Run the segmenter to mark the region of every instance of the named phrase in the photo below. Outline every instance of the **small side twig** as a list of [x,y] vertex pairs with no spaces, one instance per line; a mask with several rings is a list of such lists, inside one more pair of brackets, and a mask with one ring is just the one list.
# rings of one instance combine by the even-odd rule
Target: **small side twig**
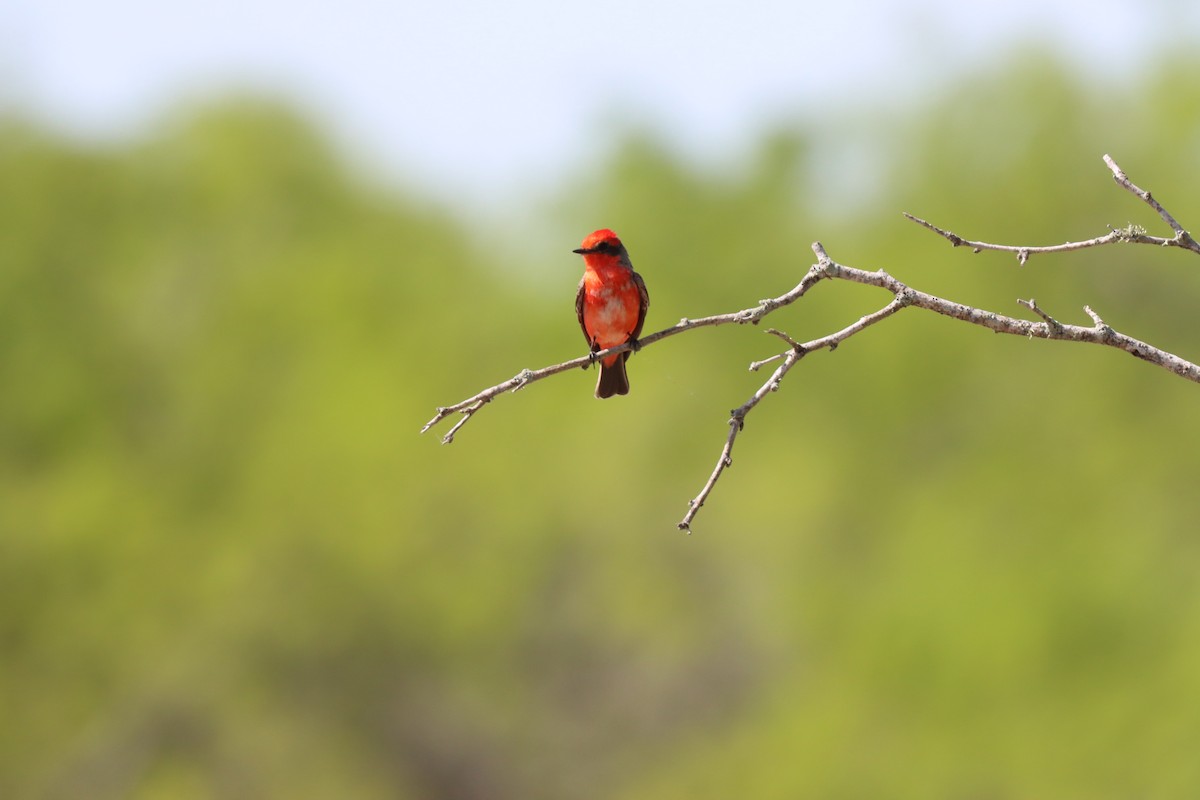
[[1050,327],[1052,332],[1062,333],[1062,324],[1055,319],[1040,308],[1034,299],[1030,298],[1029,300],[1025,300],[1017,299],[1018,303],[1028,308],[1044,320]]
[[1094,328],[1096,331],[1109,334],[1114,333],[1112,330],[1104,321],[1089,305],[1085,305],[1084,310],[1087,315],[1092,318],[1094,324]]
[[[795,349],[803,349],[803,345],[792,338],[787,334],[774,328],[768,328],[764,332],[782,339]],[[749,366],[749,371],[756,372],[764,366],[785,357],[786,353],[780,353],[768,357],[762,360],[753,362]]]

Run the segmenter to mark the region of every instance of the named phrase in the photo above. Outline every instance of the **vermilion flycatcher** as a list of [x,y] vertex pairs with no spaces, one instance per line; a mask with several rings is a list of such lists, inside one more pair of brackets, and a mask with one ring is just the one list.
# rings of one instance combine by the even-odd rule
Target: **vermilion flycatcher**
[[[619,238],[609,229],[600,229],[588,235],[574,252],[584,256],[585,272],[580,282],[576,299],[577,316],[592,353],[630,341],[637,350],[637,339],[642,329],[649,302],[648,292],[641,276],[634,272],[626,249]],[[601,360],[595,396],[599,398],[629,394],[629,385],[625,365],[631,350],[608,356]]]

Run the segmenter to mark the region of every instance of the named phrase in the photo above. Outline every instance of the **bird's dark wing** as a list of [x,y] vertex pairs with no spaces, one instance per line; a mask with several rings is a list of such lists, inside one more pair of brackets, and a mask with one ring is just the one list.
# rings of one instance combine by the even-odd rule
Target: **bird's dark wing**
[[584,319],[584,309],[585,283],[583,278],[581,278],[578,289],[575,301],[575,308],[579,323],[589,347],[593,344],[592,340],[587,331]]
[[633,279],[638,288],[640,296],[639,313],[637,323],[631,334],[632,338],[637,339],[641,333],[649,305],[649,297],[647,288],[641,276],[637,273],[633,271]]

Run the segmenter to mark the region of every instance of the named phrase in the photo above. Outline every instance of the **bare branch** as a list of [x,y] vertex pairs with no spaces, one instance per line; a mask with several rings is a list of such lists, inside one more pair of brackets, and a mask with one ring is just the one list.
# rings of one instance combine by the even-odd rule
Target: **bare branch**
[[[1084,308],[1095,324],[1088,327],[1047,321],[1033,322],[963,305],[912,289],[883,272],[869,272],[839,265],[829,260],[829,267],[823,272],[829,276],[880,287],[904,297],[908,306],[920,308],[987,328],[1000,333],[1047,339],[1058,339],[1096,344],[1114,347],[1163,368],[1180,377],[1200,384],[1200,366],[1113,329],[1088,307]],[[819,257],[827,258],[818,243],[813,246]]]
[[[732,449],[737,435],[744,427],[746,416],[771,392],[778,391],[783,378],[800,359],[812,352],[824,349],[833,350],[843,341],[900,310],[906,303],[902,297],[897,296],[883,308],[832,334],[804,343],[799,343],[779,331],[767,330],[792,344],[792,349],[773,358],[783,358],[783,362],[749,399],[745,404],[731,411],[730,431],[714,470],[698,495],[689,502],[689,509],[677,527],[691,533],[690,524],[726,468],[732,465]],[[824,269],[825,265],[820,263],[810,269],[809,276]],[[754,369],[766,362],[757,362],[750,367]],[[821,247],[819,243],[814,243],[814,250]]]
[[[805,356],[818,350],[834,350],[841,342],[906,308],[918,308],[1002,333],[1030,338],[1083,342],[1116,348],[1192,382],[1200,383],[1200,366],[1111,328],[1089,305],[1083,308],[1093,323],[1089,326],[1062,323],[1037,305],[1034,299],[1016,301],[1041,318],[1039,323],[961,304],[911,288],[882,270],[871,272],[833,262],[819,241],[811,246],[818,260],[790,291],[743,310],[696,319],[684,319],[672,326],[640,338],[641,348],[695,328],[731,324],[758,324],[764,317],[795,302],[822,280],[843,280],[883,289],[893,296],[882,308],[835,332],[807,342],[799,342],[780,330],[770,328],[765,331],[786,343],[789,349],[749,365],[752,372],[774,362],[781,362],[744,404],[730,411],[729,432],[711,474],[677,526],[690,533],[692,523],[726,469],[732,465],[732,453],[738,434],[744,429],[746,418],[770,392],[777,391],[788,373]],[[1133,185],[1107,154],[1104,158],[1118,183],[1153,207],[1176,234],[1169,239],[1147,235],[1143,229],[1132,226],[1090,240],[1043,247],[1008,246],[968,240],[909,214],[904,216],[949,240],[953,245],[1015,253],[1022,264],[1033,254],[1055,253],[1122,242],[1176,246],[1200,254],[1200,246],[1150,194]],[[600,358],[630,349],[628,343],[536,370],[523,370],[509,379],[451,406],[439,407],[435,416],[421,429],[423,433],[456,412],[463,415],[442,438],[443,443],[450,443],[460,428],[495,397],[573,368],[589,366]]]
[[[465,415],[442,439],[443,444],[451,443],[457,430],[477,411],[497,396],[506,392],[514,392],[530,384],[574,368],[586,368],[603,357],[631,349],[631,345],[627,343],[536,370],[523,370],[511,379],[490,387],[471,397],[449,406],[437,408],[437,413],[420,429],[422,434],[455,412]],[[757,324],[763,317],[799,299],[818,278],[807,277],[789,292],[777,297],[761,300],[758,305],[738,311],[695,319],[683,319],[675,325],[639,338],[639,350],[672,336],[697,328],[730,324]]]
[[770,391],[777,391],[784,376],[804,355],[822,349],[834,349],[842,341],[906,307],[918,308],[987,328],[996,332],[1033,338],[1070,340],[1115,347],[1194,382],[1200,383],[1200,366],[1114,330],[1089,307],[1084,308],[1094,323],[1091,327],[1063,324],[1049,316],[1032,300],[1018,301],[1045,320],[1038,323],[967,306],[913,289],[882,271],[870,272],[838,264],[828,256],[820,242],[811,245],[819,261],[806,276],[806,281],[813,277],[846,280],[885,289],[894,295],[893,300],[878,311],[835,333],[795,346],[788,352],[751,365],[752,369],[782,357],[784,361],[744,405],[731,412],[730,431],[712,474],[695,499],[689,502],[689,509],[677,527],[690,533],[690,524],[725,469],[732,465],[732,449],[738,432],[743,429],[746,416]]
[[[949,240],[953,246],[968,246],[976,253],[986,250],[1015,253],[1019,264],[1024,265],[1032,254],[1060,253],[1126,241],[1134,241],[1127,230],[1112,230],[1106,235],[1087,240],[1047,246],[1016,246],[991,243],[966,239],[907,212],[901,212],[905,217]],[[1168,240],[1158,240],[1148,243],[1165,244]],[[1138,237],[1152,240],[1155,237]]]
[[1200,254],[1200,244],[1147,192],[1134,185],[1110,156],[1106,154],[1103,159],[1113,173],[1116,182],[1137,196],[1153,208],[1175,232],[1175,237],[1167,238],[1148,235],[1144,228],[1132,224],[1120,229],[1110,229],[1109,233],[1090,239],[1046,246],[1005,245],[967,239],[907,212],[901,212],[905,217],[947,239],[955,247],[963,246],[970,247],[975,254],[985,250],[1014,253],[1020,265],[1024,265],[1032,254],[1060,253],[1118,243],[1130,243],[1180,247]]

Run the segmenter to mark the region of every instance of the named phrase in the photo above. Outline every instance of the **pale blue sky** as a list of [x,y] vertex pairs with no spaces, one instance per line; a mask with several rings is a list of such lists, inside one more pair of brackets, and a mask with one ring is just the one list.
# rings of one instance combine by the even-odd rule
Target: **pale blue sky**
[[616,116],[645,120],[700,155],[736,148],[770,119],[880,102],[899,104],[1030,41],[1052,42],[1102,80],[1119,80],[1145,63],[1162,44],[1200,39],[1200,4],[1186,0],[1055,0],[984,3],[938,0],[791,3],[780,0],[661,2],[614,0],[584,4],[538,0],[444,0],[433,2],[270,0],[6,0],[0,7],[0,101],[33,109],[56,124],[97,135],[123,134],[160,115],[183,97],[208,95],[227,87],[252,86],[292,97],[325,118],[343,145],[389,172],[448,193],[484,194],[517,182],[549,180],[557,171],[574,168],[608,140]]

